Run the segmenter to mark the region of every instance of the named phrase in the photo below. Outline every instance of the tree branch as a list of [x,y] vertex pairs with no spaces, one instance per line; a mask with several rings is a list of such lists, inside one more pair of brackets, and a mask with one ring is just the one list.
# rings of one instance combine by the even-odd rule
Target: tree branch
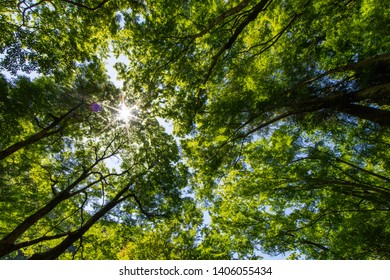
[[390,54],[381,54],[383,55],[379,55],[354,63],[352,63],[338,67],[335,68],[327,71],[310,79],[301,82],[292,88],[285,92],[285,94],[296,91],[298,89],[306,85],[318,80],[322,78],[336,73],[348,71],[357,69],[364,66],[369,65],[376,62],[388,60],[390,59]]
[[82,8],[92,11],[95,11],[104,6],[110,0],[104,0],[98,4],[98,5],[94,7],[90,7],[81,3],[75,2],[71,0],[59,0],[65,2],[66,2],[72,5]]
[[242,10],[248,5],[251,0],[243,0],[238,4],[234,7],[228,10],[221,14],[217,17],[211,22],[209,24],[205,29],[200,32],[196,34],[187,36],[187,38],[195,39],[203,36],[207,33],[211,31],[210,30],[221,22],[228,17],[229,17],[238,13]]
[[38,259],[43,260],[56,259],[70,246],[75,242],[81,238],[95,223],[118,204],[123,201],[121,198],[127,192],[131,185],[132,184],[128,184],[118,192],[116,196],[89,219],[87,220],[85,224],[72,234],[67,236],[61,243],[45,252],[41,253],[36,253],[32,255],[30,259]]
[[0,152],[0,160],[2,160],[7,157],[23,148],[27,146],[35,143],[42,139],[46,138],[56,133],[60,132],[63,128],[60,128],[53,131],[50,131],[54,128],[70,115],[72,113],[80,107],[83,103],[79,103],[79,104],[61,116],[57,118],[55,118],[53,122],[45,128],[38,132],[32,135],[25,140],[20,141],[16,143],[1,151]]
[[247,25],[251,22],[256,19],[259,13],[262,12],[267,5],[270,0],[263,0],[257,4],[253,7],[252,11],[241,23],[236,29],[232,36],[228,39],[227,43],[223,46],[213,58],[210,66],[206,75],[203,83],[206,83],[209,78],[210,77],[213,70],[217,63],[219,58],[226,50],[230,49],[238,37]]
[[[75,192],[71,193],[71,191],[92,174],[91,171],[98,163],[107,157],[101,157],[91,165],[83,171],[77,179],[67,186],[64,190],[59,193],[53,198],[44,206],[23,220],[15,229],[0,240],[0,257],[13,251],[9,251],[10,245],[14,243],[17,239],[33,225],[43,217],[49,213],[58,205],[62,202],[76,195],[85,190],[85,188]],[[86,187],[88,187],[104,179],[104,177],[98,180],[91,183]]]
[[369,170],[367,170],[358,166],[354,164],[333,156],[336,162],[340,162],[354,168],[359,170],[360,171],[370,175],[376,177],[385,181],[390,182],[390,178],[387,178],[387,177],[373,172]]
[[[75,242],[81,238],[82,238],[85,233],[100,219],[107,213],[119,204],[125,200],[130,197],[137,197],[132,193],[125,195],[130,189],[130,188],[134,183],[136,178],[145,175],[154,167],[150,167],[145,171],[138,174],[133,177],[127,185],[120,190],[118,192],[113,199],[104,206],[92,216],[76,231],[64,239],[61,243],[47,251],[43,253],[37,253],[32,255],[30,259],[55,259],[59,257],[65,250]],[[142,205],[138,203],[136,199],[137,204],[142,207]]]
[[31,246],[42,242],[47,241],[58,239],[69,235],[73,233],[69,231],[69,232],[58,234],[50,236],[42,236],[42,237],[27,241],[16,244],[13,245],[12,251]]
[[293,16],[293,17],[287,25],[277,34],[276,35],[265,42],[252,46],[247,50],[240,52],[248,52],[252,49],[261,46],[265,46],[261,51],[255,54],[250,58],[252,58],[261,54],[268,50],[270,48],[277,43],[277,42],[281,37],[292,25],[301,15],[302,14],[297,14]]

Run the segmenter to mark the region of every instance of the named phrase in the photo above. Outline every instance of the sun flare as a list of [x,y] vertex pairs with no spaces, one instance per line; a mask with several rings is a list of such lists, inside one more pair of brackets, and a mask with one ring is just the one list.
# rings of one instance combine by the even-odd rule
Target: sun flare
[[[103,130],[112,125],[119,127],[124,127],[129,134],[129,129],[133,122],[141,121],[138,115],[139,110],[137,105],[127,106],[124,102],[120,102],[117,106],[111,106],[107,104],[104,104],[104,107],[108,108],[110,112],[106,118],[109,122],[109,123]],[[95,102],[90,105],[90,110],[95,112],[99,112],[103,110],[103,105],[102,105]]]
[[123,121],[127,121],[132,117],[131,110],[131,109],[124,104],[120,104],[118,112],[118,119]]

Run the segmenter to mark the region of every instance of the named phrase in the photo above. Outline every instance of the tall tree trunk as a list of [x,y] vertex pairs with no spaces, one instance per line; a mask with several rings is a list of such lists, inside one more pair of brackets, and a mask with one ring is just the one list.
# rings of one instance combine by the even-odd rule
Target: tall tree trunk
[[82,226],[75,232],[67,236],[61,243],[49,250],[45,252],[41,253],[37,253],[31,256],[30,260],[49,260],[56,259],[69,248],[72,244],[81,238],[99,219],[120,203],[125,199],[132,195],[128,195],[121,198],[126,192],[130,188],[127,186],[121,190],[113,199],[97,212]]
[[354,104],[349,104],[349,105],[338,108],[338,111],[343,112],[356,117],[360,119],[364,119],[378,124],[382,126],[390,127],[390,113],[389,111],[381,110],[376,108]]
[[294,112],[291,115],[299,113],[312,112],[324,109],[328,109],[349,114],[358,118],[368,120],[383,126],[390,127],[390,111],[383,110],[372,107],[357,104],[358,102],[367,101],[371,103],[387,104],[390,100],[390,83],[386,83],[369,87],[359,91],[351,93],[345,93],[335,94],[325,97],[317,97],[299,102],[291,106],[290,112]]
[[61,192],[40,209],[28,217],[21,223],[11,232],[4,237],[0,241],[0,258],[12,252],[17,248],[14,244],[16,240],[32,226],[42,218],[53,210],[58,205],[65,200],[70,198],[76,194],[74,193],[70,193],[70,191],[86,178],[89,176],[89,171],[96,165],[92,165],[89,169],[83,172],[78,179],[77,179],[71,184],[63,191]]
[[56,133],[60,132],[63,128],[61,128],[54,130],[53,129],[58,125],[67,117],[78,108],[80,107],[82,103],[80,103],[75,107],[70,110],[66,113],[59,117],[54,119],[54,121],[49,125],[38,132],[32,135],[26,139],[18,142],[1,151],[0,152],[0,160],[4,159],[5,158],[23,148],[27,146],[35,143],[42,139],[46,138]]

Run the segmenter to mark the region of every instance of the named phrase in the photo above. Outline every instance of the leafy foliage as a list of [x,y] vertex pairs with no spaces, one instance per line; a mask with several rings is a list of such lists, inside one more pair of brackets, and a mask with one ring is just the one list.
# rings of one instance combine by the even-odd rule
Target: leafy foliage
[[[322,259],[390,259],[389,200],[390,196],[389,151],[390,104],[389,3],[371,0],[319,1],[246,0],[238,1],[78,1],[56,0],[52,1],[5,1],[0,10],[1,50],[0,67],[15,74],[19,71],[36,71],[47,74],[32,80],[20,76],[10,80],[0,76],[0,204],[2,215],[0,222],[0,252],[8,258],[27,256],[32,258],[229,259],[255,259],[266,253],[270,255],[286,254],[293,258]],[[102,61],[111,53],[128,60],[114,65],[125,85],[119,90],[109,82]],[[118,110],[124,104],[132,107],[131,120],[117,118]],[[166,134],[156,118],[170,119],[173,123],[173,135]],[[91,104],[99,104],[103,110],[90,110]],[[211,220],[205,224],[202,217],[206,212]],[[97,250],[92,243],[102,243]]]

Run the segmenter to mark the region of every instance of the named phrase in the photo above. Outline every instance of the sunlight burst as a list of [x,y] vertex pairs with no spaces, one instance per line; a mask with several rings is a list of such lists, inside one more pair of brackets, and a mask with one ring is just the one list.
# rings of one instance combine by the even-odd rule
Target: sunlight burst
[[111,110],[105,112],[109,114],[100,116],[109,123],[101,130],[103,131],[107,129],[108,127],[113,126],[120,128],[124,128],[127,132],[128,135],[130,135],[130,128],[133,122],[137,122],[141,120],[138,115],[139,109],[137,105],[133,104],[132,106],[128,106],[122,101],[116,106],[111,106],[107,104],[101,104],[94,102],[89,106],[91,111],[97,113],[103,111],[103,108],[107,108]]
[[128,121],[131,117],[132,119],[131,108],[127,107],[125,104],[121,103],[119,107],[118,114],[118,119],[124,121]]

